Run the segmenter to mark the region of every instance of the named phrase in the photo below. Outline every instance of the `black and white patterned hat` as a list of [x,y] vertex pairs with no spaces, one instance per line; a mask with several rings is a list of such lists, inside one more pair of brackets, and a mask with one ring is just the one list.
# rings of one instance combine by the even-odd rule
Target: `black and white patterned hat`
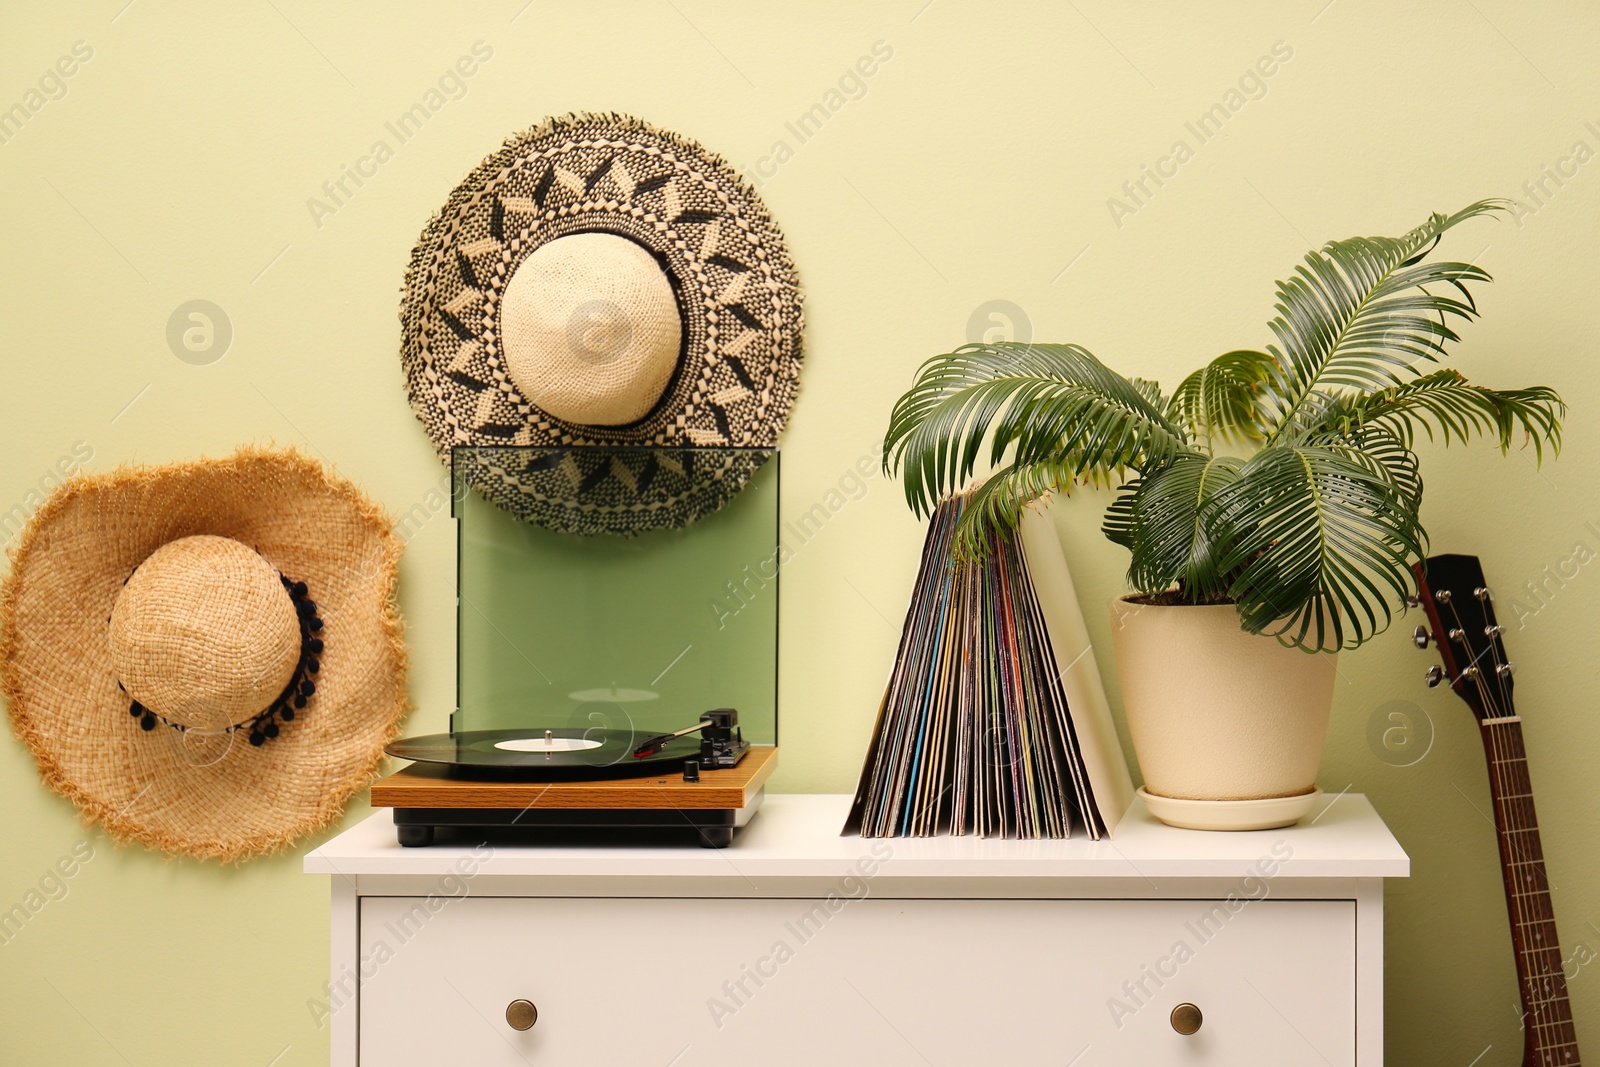
[[[402,358],[411,404],[447,465],[455,446],[517,446],[534,460],[527,464],[481,463],[462,473],[492,501],[530,521],[578,532],[633,532],[684,525],[731,499],[760,462],[724,449],[772,449],[796,393],[801,360],[801,293],[782,237],[756,194],[724,161],[689,140],[625,116],[581,114],[553,120],[515,136],[470,173],[424,230],[406,271]],[[703,462],[659,462],[654,449],[704,450]]]

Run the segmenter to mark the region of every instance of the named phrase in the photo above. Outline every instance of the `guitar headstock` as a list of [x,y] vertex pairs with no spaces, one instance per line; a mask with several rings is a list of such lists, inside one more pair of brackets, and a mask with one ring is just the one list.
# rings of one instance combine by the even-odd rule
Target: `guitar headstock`
[[1445,554],[1429,557],[1413,566],[1418,582],[1418,602],[1426,610],[1429,626],[1417,626],[1413,639],[1419,648],[1427,648],[1430,642],[1436,645],[1442,664],[1428,669],[1428,686],[1432,687],[1445,680],[1480,720],[1514,715],[1512,674],[1514,666],[1507,658],[1490,591],[1477,556]]

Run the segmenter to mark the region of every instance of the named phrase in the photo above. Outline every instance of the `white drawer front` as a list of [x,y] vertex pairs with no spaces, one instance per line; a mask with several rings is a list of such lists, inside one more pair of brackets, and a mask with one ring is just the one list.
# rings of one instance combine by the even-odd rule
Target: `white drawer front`
[[[368,897],[361,900],[362,983],[359,1006],[361,1063],[370,1067],[471,1063],[477,1067],[655,1067],[871,1065],[917,1067],[993,1063],[1082,1067],[1179,1064],[1236,1067],[1348,1067],[1355,1062],[1355,908],[1351,901],[1256,901],[1237,908],[1210,901],[958,900],[865,899],[832,903],[794,899],[588,899],[466,898],[429,912],[417,898]],[[1171,1009],[1184,1001],[1199,1005],[1205,1018],[1198,1034],[1180,1037],[1169,1024]],[[524,1033],[505,1022],[506,1004],[521,997],[538,1005],[538,1023]]]

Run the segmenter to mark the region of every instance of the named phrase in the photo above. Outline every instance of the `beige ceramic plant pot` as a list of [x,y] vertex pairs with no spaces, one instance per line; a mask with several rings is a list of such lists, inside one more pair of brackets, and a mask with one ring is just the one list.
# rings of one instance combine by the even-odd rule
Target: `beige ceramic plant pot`
[[1336,655],[1307,653],[1243,631],[1234,606],[1146,606],[1123,596],[1112,602],[1113,641],[1126,718],[1143,775],[1146,804],[1154,815],[1169,823],[1203,829],[1256,829],[1292,823],[1309,810],[1316,796],[1315,781],[1327,732],[1336,667]]

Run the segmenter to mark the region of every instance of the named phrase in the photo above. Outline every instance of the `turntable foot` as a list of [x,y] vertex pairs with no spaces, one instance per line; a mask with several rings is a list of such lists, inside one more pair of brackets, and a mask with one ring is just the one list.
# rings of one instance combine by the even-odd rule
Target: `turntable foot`
[[734,830],[730,827],[703,827],[699,829],[700,845],[707,848],[724,848],[729,846],[733,840]]
[[419,825],[398,825],[396,829],[398,842],[402,847],[420,847],[429,845],[433,842],[434,830],[433,826]]

